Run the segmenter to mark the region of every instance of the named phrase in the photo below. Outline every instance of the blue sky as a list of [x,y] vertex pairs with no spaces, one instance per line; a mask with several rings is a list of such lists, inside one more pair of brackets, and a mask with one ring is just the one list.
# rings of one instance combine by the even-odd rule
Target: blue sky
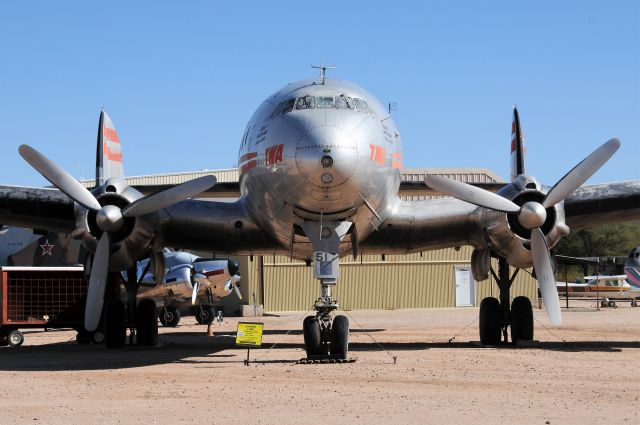
[[580,1],[478,2],[469,1],[389,2],[357,1],[286,2],[200,1],[178,2],[4,1],[0,6],[0,184],[42,185],[45,181],[17,155],[18,144],[27,143],[43,152],[75,176],[94,177],[96,124],[101,106],[109,112],[122,138],[127,175],[136,175],[235,167],[238,148],[245,124],[261,101],[286,83],[316,75],[309,65],[323,60],[338,67],[331,75],[358,83],[385,102],[397,102],[394,116],[403,139],[406,167],[487,167],[507,179],[512,103],[519,106],[528,149],[526,170],[550,185],[596,147],[611,137],[620,137],[623,147],[590,182],[640,179],[640,1],[609,2]]

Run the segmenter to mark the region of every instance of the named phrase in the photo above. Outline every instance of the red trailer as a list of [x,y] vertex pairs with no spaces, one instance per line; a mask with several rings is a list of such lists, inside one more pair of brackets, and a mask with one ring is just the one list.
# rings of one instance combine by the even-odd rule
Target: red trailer
[[18,329],[35,328],[75,328],[78,332],[78,343],[89,342],[93,338],[100,338],[88,334],[83,328],[84,312],[88,284],[82,266],[70,267],[0,267],[0,345],[20,346],[24,340],[24,336]]

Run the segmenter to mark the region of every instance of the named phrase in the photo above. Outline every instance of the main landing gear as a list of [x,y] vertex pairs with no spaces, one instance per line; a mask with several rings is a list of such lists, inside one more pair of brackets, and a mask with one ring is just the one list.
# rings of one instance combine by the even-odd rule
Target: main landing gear
[[338,308],[338,302],[332,296],[332,288],[336,285],[339,274],[339,264],[338,245],[353,223],[345,221],[339,222],[324,222],[307,221],[301,227],[311,242],[313,249],[313,255],[314,277],[320,279],[321,289],[320,296],[313,305],[317,315],[306,317],[303,322],[303,328],[305,351],[309,359],[326,359],[347,360],[348,352],[349,324],[348,318],[342,315],[332,316]]
[[534,333],[532,304],[528,297],[520,296],[516,297],[510,304],[510,289],[513,282],[518,273],[519,268],[510,276],[509,266],[505,259],[498,258],[498,276],[491,270],[500,290],[499,300],[493,297],[484,298],[480,304],[479,323],[480,342],[484,345],[496,345],[500,343],[502,338],[504,342],[508,342],[508,328],[511,327],[511,340],[515,345],[520,341],[529,341],[533,340]]
[[[127,329],[130,329],[130,344],[134,343],[134,337],[137,344],[143,346],[156,346],[158,342],[158,319],[155,301],[151,299],[144,299],[137,303],[137,295],[139,284],[136,278],[135,268],[128,271],[125,286],[127,294],[127,300],[126,307],[120,298],[120,285],[122,281],[119,273],[110,273],[108,279],[105,303],[103,311],[103,340],[106,348],[121,348],[125,346]],[[79,342],[85,343],[86,335],[79,333]],[[103,342],[95,340],[92,342]]]

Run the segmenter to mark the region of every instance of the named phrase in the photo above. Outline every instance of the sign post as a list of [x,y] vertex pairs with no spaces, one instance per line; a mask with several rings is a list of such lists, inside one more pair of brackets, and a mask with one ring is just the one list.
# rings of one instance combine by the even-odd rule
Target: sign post
[[244,362],[247,367],[249,364],[250,348],[261,348],[261,343],[263,331],[263,323],[255,322],[239,322],[237,327],[236,346],[245,347],[247,348],[247,357]]

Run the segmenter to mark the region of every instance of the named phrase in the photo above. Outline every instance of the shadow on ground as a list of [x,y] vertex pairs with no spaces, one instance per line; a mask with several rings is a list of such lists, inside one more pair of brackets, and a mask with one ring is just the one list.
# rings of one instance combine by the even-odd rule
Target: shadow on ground
[[[0,348],[0,371],[60,371],[122,369],[133,368],[162,364],[191,364],[195,366],[206,367],[215,364],[229,364],[241,362],[247,350],[235,346],[235,335],[218,333],[213,337],[208,337],[199,332],[173,332],[160,335],[160,345],[156,347],[134,347],[122,349],[106,349],[101,345],[79,345],[70,341],[12,348],[4,347]],[[537,342],[528,347],[514,347],[508,343],[491,348],[496,349],[543,350],[570,352],[618,352],[624,349],[640,349],[640,342],[632,341],[580,341],[562,342]],[[351,353],[385,351],[396,353],[404,351],[416,351],[434,349],[484,349],[476,342],[471,341],[437,342],[380,342],[366,341],[351,342],[349,346]],[[269,341],[263,341],[262,349],[254,351],[252,358],[258,359],[267,348],[277,353],[278,350],[300,350],[300,357],[304,357],[304,346],[301,336],[300,341],[273,344]],[[266,360],[261,363],[292,363],[296,360]],[[266,331],[267,335],[280,335],[288,331]],[[372,332],[378,329],[366,329],[359,332]]]

